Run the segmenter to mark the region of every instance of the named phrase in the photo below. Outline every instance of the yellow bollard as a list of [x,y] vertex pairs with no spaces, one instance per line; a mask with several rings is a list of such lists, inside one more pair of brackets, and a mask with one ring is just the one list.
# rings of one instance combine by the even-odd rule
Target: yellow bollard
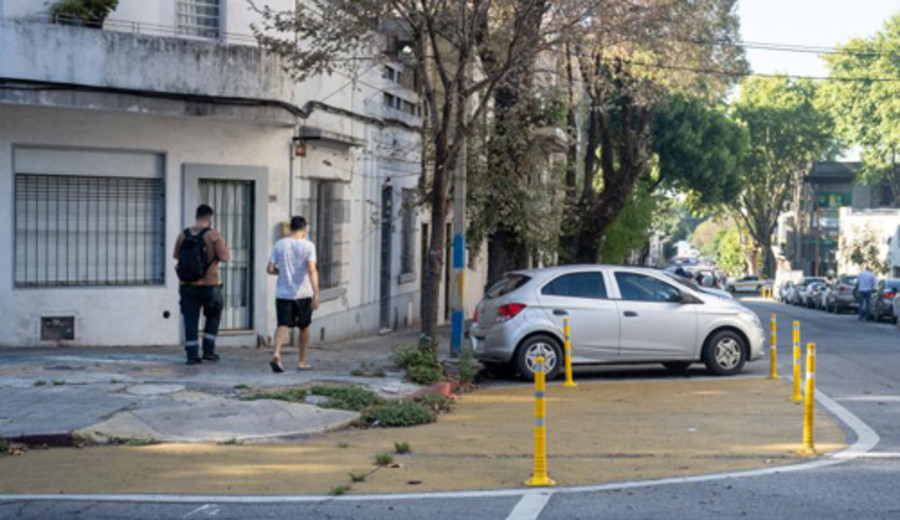
[[523,483],[527,486],[537,487],[542,486],[553,486],[557,483],[549,477],[547,470],[546,435],[546,406],[545,402],[546,386],[544,367],[544,359],[541,355],[535,359],[535,386],[535,404],[534,449],[534,465],[533,476]]
[[776,315],[772,313],[770,321],[770,372],[769,379],[779,379],[777,368],[777,334],[776,330],[777,326]]
[[815,343],[807,343],[807,367],[805,397],[804,408],[804,418],[802,434],[802,446],[799,454],[812,455],[816,453],[814,441],[815,385],[816,357],[816,347]]
[[574,387],[578,385],[573,381],[572,367],[572,356],[571,333],[570,323],[569,318],[564,318],[564,334],[565,356],[565,375],[566,379],[562,386],[567,387]]
[[801,370],[802,370],[800,325],[800,321],[793,321],[793,393],[790,401],[798,402],[803,400],[801,388],[802,380]]

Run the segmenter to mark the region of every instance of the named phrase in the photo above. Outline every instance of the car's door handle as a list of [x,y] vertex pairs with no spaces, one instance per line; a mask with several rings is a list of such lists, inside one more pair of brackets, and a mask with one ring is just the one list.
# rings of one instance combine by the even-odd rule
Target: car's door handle
[[568,312],[566,310],[560,309],[556,309],[552,311],[555,316],[568,316]]
[[624,316],[627,317],[638,317],[638,313],[634,311],[624,311]]

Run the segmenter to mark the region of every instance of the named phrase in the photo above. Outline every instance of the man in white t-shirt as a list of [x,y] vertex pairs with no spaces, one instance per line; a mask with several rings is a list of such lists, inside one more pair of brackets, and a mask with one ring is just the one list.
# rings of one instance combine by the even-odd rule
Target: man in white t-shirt
[[316,252],[315,245],[307,239],[307,220],[301,216],[293,216],[290,223],[291,235],[277,241],[274,246],[267,267],[267,274],[277,275],[276,300],[277,326],[273,358],[270,365],[274,372],[284,372],[281,362],[281,348],[287,339],[290,329],[299,327],[299,358],[298,369],[303,370],[311,368],[307,361],[307,353],[310,342],[310,328],[312,314],[319,306],[319,279],[316,263]]

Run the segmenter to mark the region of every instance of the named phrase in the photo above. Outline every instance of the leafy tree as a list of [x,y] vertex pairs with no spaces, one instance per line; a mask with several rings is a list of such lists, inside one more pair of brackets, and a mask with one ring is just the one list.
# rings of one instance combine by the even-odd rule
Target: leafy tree
[[[495,91],[508,75],[523,63],[529,63],[534,55],[552,47],[575,26],[593,14],[591,0],[562,0],[552,4],[545,0],[475,0],[451,2],[438,0],[304,0],[288,11],[277,11],[267,6],[258,10],[263,18],[262,25],[253,28],[255,36],[263,48],[282,57],[286,68],[299,80],[356,63],[347,56],[376,58],[381,45],[378,35],[387,32],[393,33],[399,41],[408,42],[409,65],[418,74],[428,122],[423,130],[427,153],[424,197],[431,211],[431,234],[425,256],[421,295],[422,333],[435,345],[439,291],[446,241],[445,231],[451,199],[452,175],[457,168],[465,169],[467,142],[492,100]],[[490,67],[478,66],[488,53],[494,60]],[[538,30],[534,30],[534,19],[539,20]]]
[[719,231],[714,238],[714,247],[716,263],[718,267],[732,277],[741,276],[745,271],[746,266],[740,238],[740,232],[737,226],[731,226],[730,228]]
[[739,72],[746,67],[740,47],[733,44],[738,38],[734,0],[709,0],[635,4],[622,0],[603,1],[602,16],[586,21],[571,45],[587,102],[581,186],[573,186],[574,176],[567,175],[567,193],[573,217],[564,228],[571,236],[560,241],[569,251],[560,251],[563,261],[595,263],[603,235],[627,203],[632,192],[641,180],[650,176],[653,162],[652,127],[654,112],[671,92],[691,93],[714,99],[723,94],[727,87],[727,75],[711,75],[698,72],[700,66]]
[[900,204],[900,123],[900,70],[900,12],[885,22],[883,29],[869,39],[854,39],[839,47],[835,53],[824,56],[830,77],[836,80],[827,82],[822,94],[823,105],[833,117],[838,134],[845,140],[861,147],[865,167],[863,171],[864,179],[872,183],[887,181],[891,188],[895,206]]
[[855,232],[850,240],[844,236],[840,237],[839,252],[845,263],[851,263],[858,267],[867,266],[876,274],[885,274],[889,269],[890,265],[880,248],[877,234],[867,225],[861,228],[854,229]]
[[632,192],[628,201],[604,234],[600,250],[600,259],[601,263],[618,264],[625,263],[630,253],[635,250],[643,248],[647,243],[654,228],[655,216],[660,204],[660,197],[652,194],[650,189],[649,182],[645,181]]
[[698,210],[733,201],[743,188],[740,167],[749,145],[749,135],[742,125],[727,117],[725,112],[700,99],[687,97],[682,94],[675,94],[661,111],[655,115],[652,126],[652,146],[659,159],[659,174],[652,187],[688,194],[688,204]]
[[831,135],[831,124],[828,116],[814,105],[818,85],[809,81],[796,81],[784,76],[774,77],[750,77],[742,82],[739,96],[732,106],[732,116],[746,125],[749,132],[750,148],[741,169],[744,188],[733,211],[762,253],[767,274],[774,272],[774,257],[772,253],[772,236],[779,214],[784,210],[788,196],[807,170],[811,162],[833,156],[837,149],[836,139]]

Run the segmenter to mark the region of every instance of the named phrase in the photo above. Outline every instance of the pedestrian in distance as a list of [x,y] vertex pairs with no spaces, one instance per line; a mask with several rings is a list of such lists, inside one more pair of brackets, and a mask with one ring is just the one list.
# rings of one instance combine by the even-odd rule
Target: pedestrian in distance
[[[204,360],[214,362],[219,360],[219,356],[216,352],[216,341],[223,307],[222,286],[219,270],[219,263],[229,261],[229,250],[220,232],[212,228],[213,208],[202,203],[196,210],[196,223],[181,232],[176,241],[173,255],[177,262],[176,271],[180,281],[180,308],[183,320],[185,345],[188,365],[198,365]],[[202,358],[199,351],[200,343],[198,338],[199,318],[202,311],[205,319],[202,347]]]
[[310,342],[310,328],[313,311],[319,308],[319,279],[316,262],[316,247],[307,237],[308,226],[305,218],[301,216],[293,216],[290,222],[290,235],[277,241],[272,250],[267,268],[267,273],[278,277],[276,288],[276,302],[277,326],[273,357],[269,364],[274,372],[279,373],[285,371],[281,362],[281,350],[292,328],[300,328],[298,345],[299,353],[298,370],[306,370],[311,368],[307,361],[307,353]]
[[872,294],[875,288],[877,281],[875,276],[868,268],[868,266],[864,266],[857,278],[856,289],[859,305],[859,320],[867,320],[871,319],[870,300]]

